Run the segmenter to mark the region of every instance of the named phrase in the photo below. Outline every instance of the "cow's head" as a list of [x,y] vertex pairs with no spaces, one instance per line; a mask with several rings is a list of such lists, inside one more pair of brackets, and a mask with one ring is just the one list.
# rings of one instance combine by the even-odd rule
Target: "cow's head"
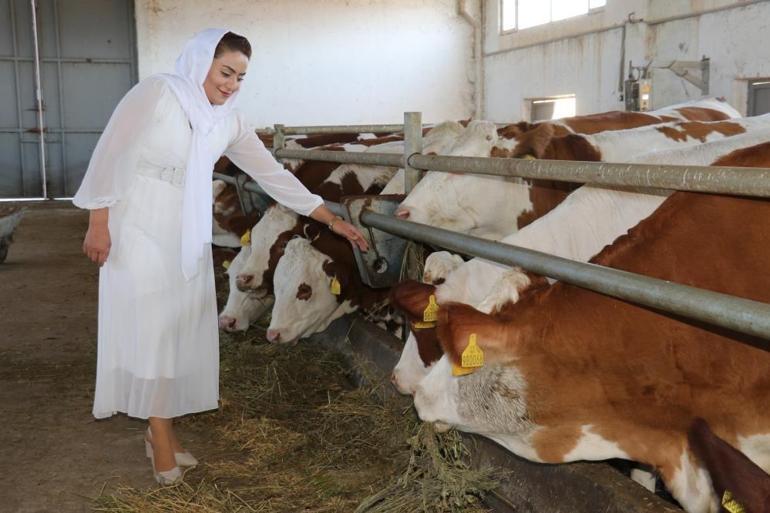
[[227,302],[219,317],[219,327],[227,331],[244,331],[268,310],[272,302],[272,297],[258,298],[252,297],[247,293],[240,291],[236,286],[236,276],[242,268],[251,253],[251,248],[245,245],[231,262],[226,272],[229,284],[229,292]]
[[[474,204],[479,208],[484,208],[480,198],[476,201],[480,181],[499,182],[498,179],[452,173],[428,172],[396,210],[396,217],[466,233],[470,232],[476,227],[476,221],[472,211],[473,207],[468,208],[469,204]],[[481,157],[488,156],[497,139],[497,132],[494,123],[483,121],[473,121],[469,125],[455,141],[452,147],[446,154],[452,156],[470,156]]]
[[435,286],[409,280],[398,285],[391,290],[390,301],[392,306],[403,313],[410,324],[410,334],[403,349],[399,360],[393,371],[391,380],[399,392],[403,394],[413,394],[418,384],[427,374],[431,367],[441,356],[442,352],[432,323],[424,323],[424,313],[429,303],[430,296],[435,294]]
[[465,128],[460,123],[453,121],[446,121],[436,125],[427,132],[423,140],[423,148],[422,152],[427,155],[431,154],[442,155],[446,154],[453,145],[459,136],[464,132]]
[[332,280],[337,279],[341,293],[349,284],[349,270],[337,265],[329,257],[312,246],[310,241],[299,236],[290,240],[286,245],[282,256],[277,264],[273,278],[275,301],[267,337],[270,342],[291,342],[323,330],[336,318],[351,310],[347,301],[342,301],[340,295],[332,294]]
[[463,262],[461,257],[445,251],[431,253],[427,258],[423,272],[423,284],[408,280],[391,289],[390,301],[392,306],[403,313],[410,324],[410,331],[399,360],[392,373],[391,381],[401,394],[414,394],[417,385],[427,374],[434,363],[441,357],[442,353],[434,328],[424,323],[424,313],[431,295],[435,295],[435,286],[444,282],[447,276]]
[[[263,216],[251,230],[251,254],[237,276],[236,283],[238,289],[252,293],[256,297],[264,297],[269,294],[272,286],[272,272],[283,251],[283,247],[288,237],[299,230],[301,223],[297,214],[286,208],[276,204],[268,209]],[[289,234],[282,238],[282,234]]]
[[[516,368],[509,365],[513,359],[504,323],[503,323],[464,304],[441,305],[438,315],[437,334],[444,354],[417,387],[415,393],[415,405],[421,419],[443,425],[450,425],[466,431],[502,434],[526,428],[526,405],[524,398],[526,386]],[[463,355],[470,343],[473,334],[475,343],[483,352],[483,364],[477,368],[463,367]]]
[[438,285],[444,283],[448,275],[449,275],[464,262],[461,256],[445,251],[438,251],[432,253],[426,258],[423,273],[422,281],[429,284]]

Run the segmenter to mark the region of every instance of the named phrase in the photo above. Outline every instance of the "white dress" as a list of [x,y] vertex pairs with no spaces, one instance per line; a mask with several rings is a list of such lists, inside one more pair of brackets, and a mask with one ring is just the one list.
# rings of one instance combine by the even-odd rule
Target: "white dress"
[[[100,270],[99,291],[97,376],[93,415],[102,419],[119,411],[140,419],[152,416],[167,418],[218,408],[219,357],[217,316],[211,250],[208,244],[195,276],[187,281],[181,271],[181,216],[185,168],[192,132],[186,116],[174,94],[162,79],[151,76],[133,88],[118,106],[96,148],[82,185],[72,202],[83,209],[109,207],[109,228],[112,244],[107,261]],[[267,151],[240,114],[234,111],[210,135],[214,147],[226,148],[225,155],[259,182],[262,187],[278,201],[305,216],[322,203],[322,199],[309,193],[292,174],[284,170]]]

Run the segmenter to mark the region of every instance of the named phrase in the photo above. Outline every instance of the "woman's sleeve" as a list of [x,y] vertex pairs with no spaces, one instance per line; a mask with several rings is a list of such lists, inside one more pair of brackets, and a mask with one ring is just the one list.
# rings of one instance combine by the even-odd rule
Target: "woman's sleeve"
[[255,180],[272,197],[278,202],[302,215],[308,215],[323,203],[323,199],[317,195],[310,193],[304,185],[291,173],[282,167],[265,147],[254,131],[245,121],[241,113],[237,113],[237,124],[236,134],[231,140],[225,154],[231,161]]
[[115,109],[93,152],[83,180],[73,199],[73,203],[78,207],[86,209],[97,209],[112,206],[122,198],[131,187],[141,152],[143,139],[153,120],[154,115],[165,87],[163,79],[156,77],[151,77],[135,85],[123,98]]

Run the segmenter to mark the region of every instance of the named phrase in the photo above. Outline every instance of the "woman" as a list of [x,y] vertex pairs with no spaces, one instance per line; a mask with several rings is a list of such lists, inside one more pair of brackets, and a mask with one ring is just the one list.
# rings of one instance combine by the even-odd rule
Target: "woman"
[[73,200],[77,207],[90,209],[90,219],[82,250],[100,266],[97,375],[93,415],[99,419],[121,412],[150,421],[145,441],[156,480],[162,484],[174,483],[182,476],[179,466],[194,466],[197,462],[180,444],[171,425],[174,417],[217,408],[219,363],[217,317],[211,249],[211,175],[214,163],[223,153],[258,182],[276,200],[303,215],[308,215],[365,250],[366,244],[359,231],[327,210],[321,198],[308,192],[300,182],[276,162],[233,106],[252,53],[248,40],[222,29],[207,29],[190,39],[176,62],[176,73],[150,76],[130,90],[117,107],[96,146],[83,182]]

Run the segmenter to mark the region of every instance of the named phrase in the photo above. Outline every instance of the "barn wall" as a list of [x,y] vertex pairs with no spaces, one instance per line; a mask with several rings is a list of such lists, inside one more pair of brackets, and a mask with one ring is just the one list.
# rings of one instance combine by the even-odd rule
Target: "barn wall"
[[308,124],[396,123],[403,121],[403,111],[420,110],[426,121],[467,118],[472,114],[474,105],[473,29],[468,20],[458,16],[458,2],[454,0],[340,0],[289,0],[278,2],[263,0],[230,0],[223,2],[196,0],[136,0],[137,42],[140,79],[152,74],[173,69],[173,63],[185,40],[198,30],[211,26],[223,26],[248,37],[254,49],[249,71],[239,98],[240,106],[254,125],[261,126],[277,123]]
[[[656,108],[700,96],[700,90],[667,70],[653,68],[667,65],[673,60],[699,60],[704,55],[711,58],[710,94],[724,97],[739,110],[746,112],[748,79],[770,76],[770,60],[767,56],[762,39],[767,32],[770,15],[770,1],[706,0],[608,0],[606,7],[594,13],[508,34],[500,34],[498,9],[500,0],[484,0],[485,18],[484,51],[484,117],[498,121],[520,120],[525,116],[525,98],[576,93],[578,114],[623,108],[621,79],[627,75],[629,59],[636,66],[652,61],[652,107]],[[621,43],[625,38],[625,56],[621,55]],[[632,11],[634,23],[627,22]]]

